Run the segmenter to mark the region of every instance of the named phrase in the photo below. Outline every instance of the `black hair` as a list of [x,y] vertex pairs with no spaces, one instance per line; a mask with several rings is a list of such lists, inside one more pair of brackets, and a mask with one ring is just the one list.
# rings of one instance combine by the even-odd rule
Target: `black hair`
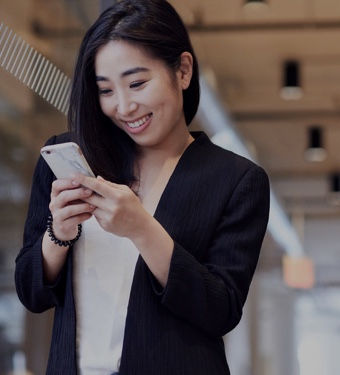
[[143,49],[154,58],[163,61],[174,76],[181,63],[180,57],[183,52],[189,52],[193,57],[193,73],[189,87],[183,91],[183,109],[187,126],[191,123],[197,111],[200,94],[198,63],[185,26],[175,9],[166,0],[121,0],[102,13],[98,19],[87,32],[81,44],[75,69],[70,99],[70,104],[68,116],[70,130],[74,135],[95,174],[115,182],[130,185],[134,180],[133,168],[135,152],[135,145],[131,138],[120,129],[112,124],[111,120],[103,114],[100,107],[94,69],[96,54],[101,47],[113,40],[119,40],[126,41]]

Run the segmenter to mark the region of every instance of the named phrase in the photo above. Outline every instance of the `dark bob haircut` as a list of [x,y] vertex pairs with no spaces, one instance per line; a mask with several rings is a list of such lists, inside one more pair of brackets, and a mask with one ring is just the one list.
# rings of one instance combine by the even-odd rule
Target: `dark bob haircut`
[[200,94],[198,63],[185,26],[175,9],[166,0],[121,0],[103,12],[86,34],[81,44],[75,70],[70,100],[69,115],[69,126],[95,173],[116,182],[130,184],[134,178],[133,173],[134,144],[130,138],[116,126],[112,126],[112,122],[102,112],[99,104],[98,91],[95,79],[95,57],[98,50],[112,40],[122,40],[145,50],[150,56],[163,62],[168,68],[170,73],[174,75],[180,65],[180,57],[183,52],[189,52],[193,57],[193,73],[190,85],[183,93],[183,108],[187,126],[191,123],[197,111]]

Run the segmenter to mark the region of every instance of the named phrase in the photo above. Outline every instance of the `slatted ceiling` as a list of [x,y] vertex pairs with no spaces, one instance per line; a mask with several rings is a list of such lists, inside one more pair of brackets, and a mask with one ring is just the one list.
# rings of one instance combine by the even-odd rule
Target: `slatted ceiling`
[[52,105],[63,113],[67,115],[68,107],[68,103],[70,84],[70,79],[55,65],[39,52],[32,47],[2,22],[0,25],[0,67],[12,75]]

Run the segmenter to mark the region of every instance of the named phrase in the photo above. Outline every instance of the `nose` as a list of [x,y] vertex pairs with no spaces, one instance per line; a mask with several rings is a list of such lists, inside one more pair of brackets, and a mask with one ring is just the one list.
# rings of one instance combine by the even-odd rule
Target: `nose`
[[121,93],[118,97],[117,107],[117,111],[119,115],[123,116],[127,116],[129,115],[137,109],[137,107],[138,107],[136,102],[132,100],[130,96],[126,94]]

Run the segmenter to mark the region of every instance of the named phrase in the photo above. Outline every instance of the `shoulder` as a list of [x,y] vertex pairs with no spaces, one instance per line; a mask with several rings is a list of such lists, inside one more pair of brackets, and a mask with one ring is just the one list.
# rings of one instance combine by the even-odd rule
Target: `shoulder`
[[193,133],[195,140],[192,145],[191,153],[196,165],[202,172],[206,169],[214,173],[220,173],[226,176],[238,176],[240,177],[250,171],[257,173],[266,175],[266,172],[258,165],[253,161],[249,159],[217,145],[212,142],[204,132]]

